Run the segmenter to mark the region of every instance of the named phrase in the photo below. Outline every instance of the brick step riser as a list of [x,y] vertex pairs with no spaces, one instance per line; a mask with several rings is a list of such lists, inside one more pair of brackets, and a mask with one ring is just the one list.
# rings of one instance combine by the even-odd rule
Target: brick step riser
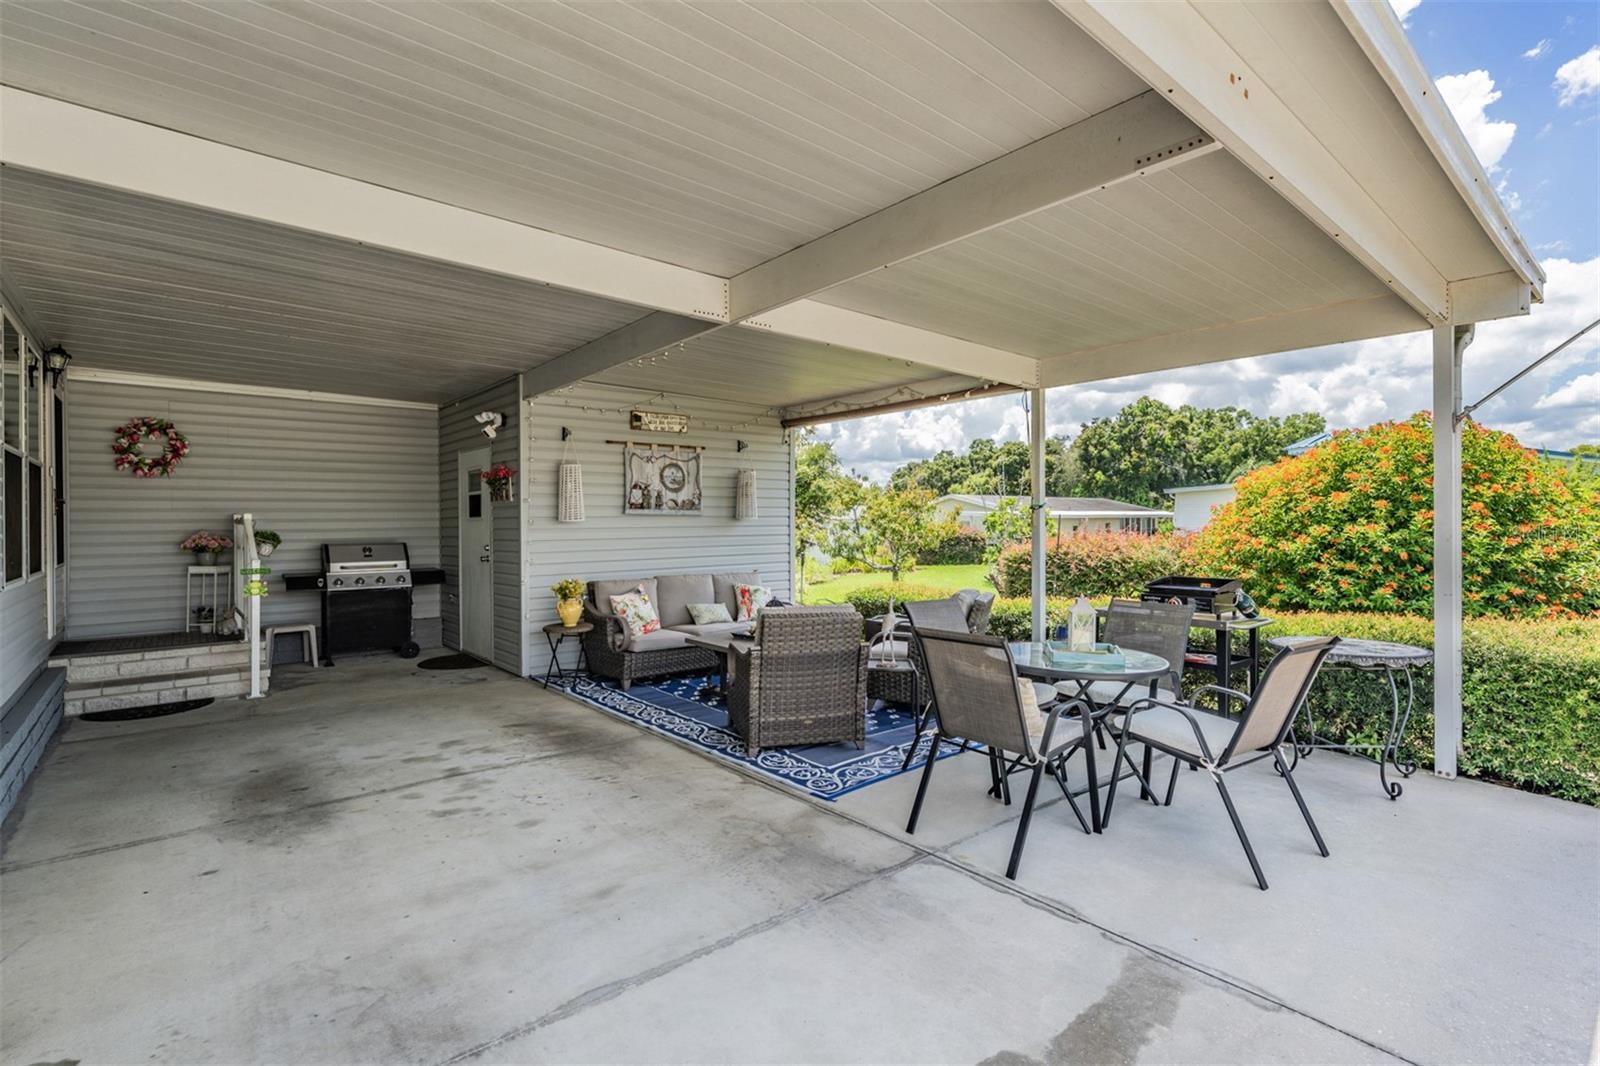
[[68,688],[65,695],[64,714],[70,717],[98,711],[123,709],[207,698],[221,699],[248,695],[250,683],[247,672],[242,678],[206,678],[176,683],[147,682],[142,687],[114,686],[114,691],[92,687]]
[[182,652],[168,651],[66,657],[52,660],[50,665],[66,667],[69,683],[104,683],[121,678],[159,675],[198,670],[249,670],[249,652],[247,647],[229,645],[222,648],[196,649]]

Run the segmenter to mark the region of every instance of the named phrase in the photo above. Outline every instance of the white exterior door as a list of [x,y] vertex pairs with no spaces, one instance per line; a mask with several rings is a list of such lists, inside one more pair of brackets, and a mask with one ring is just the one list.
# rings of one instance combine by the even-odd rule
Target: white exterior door
[[480,473],[490,466],[491,450],[484,448],[458,452],[459,580],[460,649],[486,660],[493,658],[493,529],[487,488]]

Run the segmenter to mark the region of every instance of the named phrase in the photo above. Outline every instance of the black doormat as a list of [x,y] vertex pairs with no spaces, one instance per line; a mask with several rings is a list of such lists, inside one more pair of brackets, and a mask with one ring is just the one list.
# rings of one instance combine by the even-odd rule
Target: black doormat
[[205,707],[215,702],[211,697],[203,699],[85,713],[79,716],[82,720],[96,722],[119,722],[153,718],[177,714]]
[[419,668],[430,670],[456,670],[487,666],[486,662],[472,655],[465,653],[457,653],[448,655],[438,656],[418,663]]

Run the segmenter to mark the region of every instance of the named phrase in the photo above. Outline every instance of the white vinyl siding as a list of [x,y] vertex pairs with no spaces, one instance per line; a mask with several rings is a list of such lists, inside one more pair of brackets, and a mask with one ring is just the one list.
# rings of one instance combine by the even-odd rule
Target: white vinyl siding
[[[229,535],[234,511],[251,511],[258,526],[279,532],[284,543],[264,564],[272,569],[263,606],[263,624],[319,620],[320,603],[316,592],[286,592],[280,575],[293,571],[321,571],[321,543],[357,540],[400,540],[407,543],[414,566],[438,565],[439,545],[434,476],[438,424],[433,409],[382,406],[95,381],[74,380],[68,402],[68,465],[71,487],[67,629],[70,639],[177,631],[183,628],[185,567],[193,560],[177,548],[183,538],[201,528]],[[168,417],[189,440],[191,450],[169,478],[139,479],[113,468],[110,447],[114,427],[136,416]],[[416,591],[414,615],[423,634],[440,611],[437,588]]]
[[[548,655],[541,628],[557,619],[551,584],[566,576],[585,580],[678,573],[756,570],[779,597],[792,594],[791,448],[777,417],[756,407],[629,388],[582,384],[526,403],[530,459],[524,480],[529,513],[524,532],[527,559],[526,636],[531,668],[542,674]],[[684,444],[704,445],[702,472],[703,512],[697,515],[644,515],[624,513],[623,448],[608,441],[671,441],[680,437]],[[563,453],[562,426],[572,431],[569,456],[582,464],[587,519],[579,524],[556,522],[557,469]],[[629,431],[629,410],[634,407],[688,414],[688,431],[682,434],[653,434]],[[758,480],[758,518],[743,521],[733,519],[736,475],[740,469],[755,469]],[[562,655],[575,663],[577,650],[569,640]],[[736,448],[741,439],[749,446],[741,453]]]

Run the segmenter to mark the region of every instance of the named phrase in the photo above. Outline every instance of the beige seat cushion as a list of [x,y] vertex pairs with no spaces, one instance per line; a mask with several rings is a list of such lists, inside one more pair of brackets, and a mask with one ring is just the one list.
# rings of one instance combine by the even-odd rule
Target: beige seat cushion
[[652,597],[664,628],[692,624],[693,620],[688,610],[688,605],[716,602],[712,574],[682,574],[678,575],[659,575],[655,578],[656,592]]
[[649,633],[631,637],[628,644],[628,650],[634,652],[645,652],[688,647],[687,635],[679,629],[659,629]]
[[[1129,739],[1133,741],[1149,740],[1200,759],[1202,753],[1196,739],[1194,729],[1184,715],[1167,707],[1153,706],[1133,713]],[[1192,709],[1188,712],[1198,722],[1214,759],[1220,757],[1237,730],[1237,722],[1219,715]],[[1120,732],[1127,716],[1119,713],[1111,716],[1112,727]]]
[[718,636],[728,634],[737,634],[748,633],[751,628],[750,623],[728,622],[724,623],[712,623],[701,625],[692,624],[669,627],[674,631],[682,633],[688,636]]

